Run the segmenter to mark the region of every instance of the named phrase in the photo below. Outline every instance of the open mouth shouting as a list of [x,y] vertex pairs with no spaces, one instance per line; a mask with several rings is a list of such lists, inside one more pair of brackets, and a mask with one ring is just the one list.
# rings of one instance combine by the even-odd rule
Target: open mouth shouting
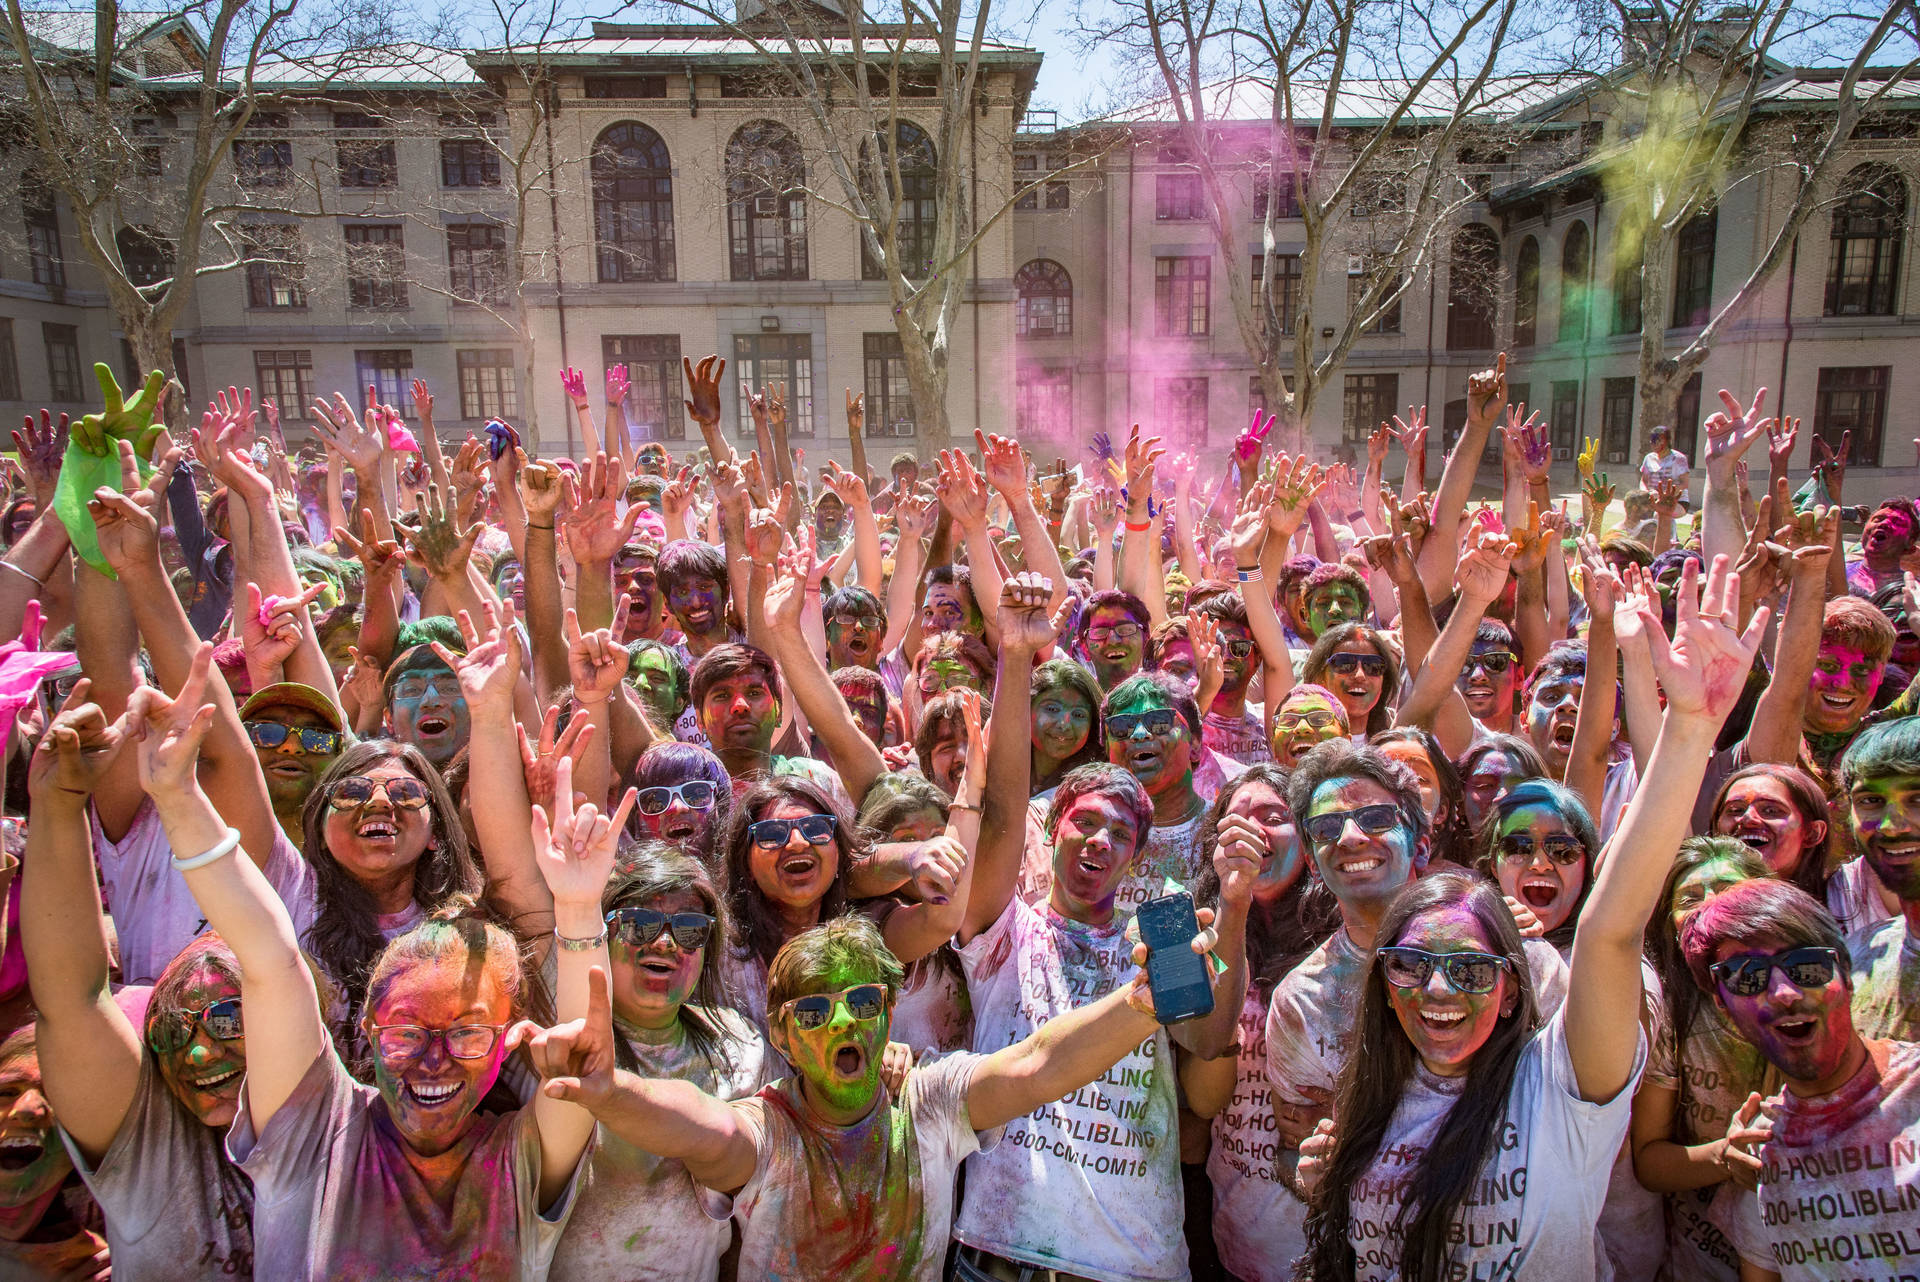
[[451,731],[452,723],[450,719],[436,714],[428,714],[420,717],[415,723],[417,732],[423,737],[432,738],[441,736]]
[[0,1170],[11,1172],[24,1171],[42,1159],[47,1153],[46,1136],[20,1133],[0,1138]]
[[1518,884],[1518,898],[1530,908],[1538,911],[1551,907],[1564,889],[1559,879],[1551,874],[1529,874],[1522,877]]
[[376,815],[364,818],[355,829],[355,836],[364,842],[380,844],[391,844],[397,841],[399,834],[399,826],[392,817]]
[[1157,745],[1144,745],[1128,748],[1125,758],[1126,767],[1136,776],[1143,779],[1152,777],[1158,773],[1164,761],[1164,754]]
[[843,1080],[851,1082],[861,1080],[866,1076],[868,1056],[866,1050],[861,1045],[849,1043],[841,1046],[836,1050],[831,1061],[834,1073]]
[[782,878],[796,884],[803,884],[811,880],[820,870],[820,859],[809,850],[783,854],[776,865],[777,870]]

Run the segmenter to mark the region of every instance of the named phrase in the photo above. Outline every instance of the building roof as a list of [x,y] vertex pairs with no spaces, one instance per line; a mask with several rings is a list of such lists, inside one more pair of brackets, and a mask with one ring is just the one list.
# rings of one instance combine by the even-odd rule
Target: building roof
[[[1474,112],[1496,118],[1516,116],[1592,81],[1590,74],[1492,77],[1480,88]],[[1376,124],[1388,118],[1417,82],[1412,79],[1352,79],[1341,81],[1333,107],[1332,118],[1337,127]],[[1202,106],[1208,119],[1218,123],[1270,121],[1276,83],[1270,78],[1246,76],[1209,84],[1202,91]],[[1420,89],[1405,119],[1410,123],[1445,120],[1454,114],[1472,82],[1435,78]],[[1162,95],[1140,105],[1084,122],[1086,127],[1172,123],[1177,119],[1169,98]],[[1325,111],[1328,87],[1325,81],[1294,80],[1291,84],[1293,120],[1303,124],[1319,122]]]
[[[53,48],[74,53],[92,53],[95,40],[95,8],[82,9],[35,9],[22,11],[27,35]],[[121,9],[118,13],[117,35],[123,47],[144,39],[158,38],[178,29],[186,31],[197,46],[204,48],[204,40],[195,25],[178,11],[148,11]]]
[[[717,66],[765,67],[768,55],[762,49],[785,53],[785,38],[772,30],[759,42],[711,25],[662,25],[595,22],[590,36],[472,51],[469,56],[475,67],[506,66],[535,56],[554,66],[628,66],[656,62],[677,69],[696,58],[705,69]],[[899,28],[875,25],[864,45],[870,51],[899,49],[906,55],[937,59],[942,49],[933,37],[900,38]],[[983,39],[980,58],[982,64],[1038,65],[1042,56],[1036,48]],[[851,57],[854,47],[851,38],[840,37],[802,43],[807,52],[823,57]]]
[[[254,89],[264,92],[330,89],[348,91],[460,90],[478,88],[483,82],[469,64],[465,53],[417,43],[404,43],[363,50],[351,50],[306,58],[263,61],[253,70]],[[141,85],[158,92],[173,87],[197,87],[201,80],[197,72],[145,79]],[[229,68],[226,83],[237,89],[242,68]]]

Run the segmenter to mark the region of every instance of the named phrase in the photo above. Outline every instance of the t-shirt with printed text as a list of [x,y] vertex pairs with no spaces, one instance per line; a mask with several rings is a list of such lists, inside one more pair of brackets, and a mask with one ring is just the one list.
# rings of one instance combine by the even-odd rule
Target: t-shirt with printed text
[[1305,1252],[1305,1202],[1295,1178],[1299,1150],[1281,1147],[1266,1070],[1265,1030],[1267,1003],[1258,988],[1250,986],[1239,1023],[1235,1089],[1229,1104],[1211,1120],[1211,1142],[1206,1167],[1214,1192],[1212,1230],[1222,1264],[1243,1282],[1290,1282],[1293,1261]]
[[1851,960],[1853,989],[1851,1004],[1855,1031],[1864,1038],[1920,1042],[1920,935],[1911,930],[1904,916],[1889,919],[1847,938]]

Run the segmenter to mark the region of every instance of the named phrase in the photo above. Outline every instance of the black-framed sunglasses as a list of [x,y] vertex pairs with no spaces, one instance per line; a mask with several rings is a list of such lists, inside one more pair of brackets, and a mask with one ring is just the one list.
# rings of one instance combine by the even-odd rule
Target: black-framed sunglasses
[[1832,982],[1839,965],[1838,953],[1830,947],[1806,946],[1769,954],[1752,954],[1730,958],[1714,963],[1709,971],[1727,994],[1743,997],[1755,997],[1765,992],[1775,971],[1783,972],[1791,983],[1804,990],[1820,989]]
[[1392,946],[1379,949],[1376,954],[1387,982],[1398,988],[1413,989],[1426,987],[1435,969],[1440,969],[1451,987],[1460,993],[1480,995],[1492,992],[1502,971],[1510,969],[1510,961],[1502,955],[1477,952],[1459,952],[1438,954],[1410,947]]
[[461,1060],[483,1059],[492,1051],[505,1026],[473,1024],[441,1029],[432,1029],[414,1025],[371,1025],[374,1046],[382,1057],[391,1060],[409,1060],[422,1056],[436,1040],[442,1043],[448,1055]]
[[244,1035],[241,998],[230,998],[212,1003],[198,1011],[175,1011],[156,1016],[147,1030],[147,1044],[155,1053],[164,1054],[176,1051],[193,1041],[196,1026],[205,1028],[209,1035],[219,1041],[233,1041]]
[[1350,676],[1359,671],[1370,677],[1382,677],[1386,670],[1386,660],[1378,655],[1363,655],[1348,653],[1338,653],[1329,657],[1326,662],[1327,669],[1341,676]]
[[811,844],[820,846],[829,845],[833,841],[838,819],[830,814],[813,814],[791,819],[776,818],[756,821],[749,825],[748,833],[754,844],[763,849],[775,849],[787,844],[791,835],[796,829]]
[[689,780],[678,785],[650,787],[638,790],[635,807],[643,814],[653,816],[665,813],[676,798],[689,809],[700,811],[711,810],[717,802],[718,787],[709,780]]
[[329,792],[329,805],[336,810],[350,810],[363,808],[370,804],[377,790],[383,791],[390,805],[397,810],[420,810],[428,805],[430,794],[425,784],[416,779],[405,777],[378,779],[365,776],[348,776],[334,782]]
[[1483,668],[1491,675],[1501,675],[1507,672],[1515,662],[1515,656],[1509,651],[1488,651],[1469,655],[1463,666],[1462,676],[1470,674],[1477,668]]
[[1351,810],[1327,812],[1307,818],[1302,825],[1302,830],[1315,845],[1329,845],[1339,840],[1349,819],[1357,823],[1365,834],[1378,835],[1391,830],[1401,822],[1399,807],[1390,803],[1376,803]]
[[270,721],[249,721],[244,723],[250,740],[257,748],[278,749],[292,738],[302,752],[312,755],[332,755],[340,752],[346,736],[339,732],[305,727],[293,727]]
[[683,952],[690,952],[706,945],[715,920],[706,914],[690,912],[668,914],[646,908],[630,907],[615,910],[606,914],[604,920],[610,931],[619,942],[635,950],[647,948],[665,933],[672,939],[676,948]]
[[887,989],[881,984],[863,984],[835,993],[807,995],[789,1000],[781,1008],[790,1014],[796,1028],[805,1031],[813,1031],[825,1026],[831,1020],[836,1004],[844,1003],[855,1020],[863,1022],[874,1020],[884,1013],[887,1005]]
[[1110,739],[1129,739],[1137,728],[1144,727],[1149,735],[1157,737],[1171,731],[1175,723],[1177,714],[1171,709],[1156,709],[1144,713],[1116,714],[1106,717],[1104,723],[1106,734]]
[[1500,858],[1532,862],[1537,843],[1552,863],[1562,866],[1571,866],[1585,857],[1586,849],[1578,839],[1570,836],[1551,836],[1537,842],[1530,834],[1514,833],[1501,838],[1499,842]]

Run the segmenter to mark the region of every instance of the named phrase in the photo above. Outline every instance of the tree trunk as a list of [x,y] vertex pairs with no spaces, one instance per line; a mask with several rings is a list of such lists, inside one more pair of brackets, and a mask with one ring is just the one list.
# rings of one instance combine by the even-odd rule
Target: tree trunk
[[[915,323],[903,311],[896,315],[896,328],[901,338],[915,418],[914,453],[925,463],[937,457],[940,450],[952,447],[951,430],[947,402],[950,372],[945,344],[921,333]],[[873,422],[874,406],[867,406],[868,422]]]

